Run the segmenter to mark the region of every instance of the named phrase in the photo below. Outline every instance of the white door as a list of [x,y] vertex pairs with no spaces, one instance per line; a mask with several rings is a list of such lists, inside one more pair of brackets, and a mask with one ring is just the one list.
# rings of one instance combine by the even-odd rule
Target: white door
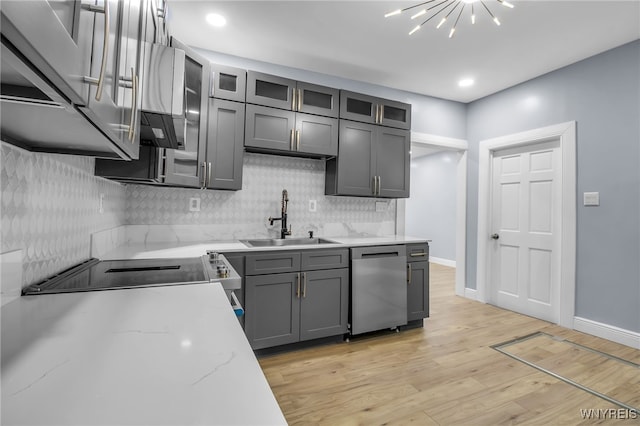
[[498,306],[556,323],[559,315],[560,279],[560,252],[562,216],[562,178],[561,169],[562,165],[560,140],[495,151],[493,152],[492,173],[491,225],[490,230],[493,241],[490,260],[489,289],[490,302]]

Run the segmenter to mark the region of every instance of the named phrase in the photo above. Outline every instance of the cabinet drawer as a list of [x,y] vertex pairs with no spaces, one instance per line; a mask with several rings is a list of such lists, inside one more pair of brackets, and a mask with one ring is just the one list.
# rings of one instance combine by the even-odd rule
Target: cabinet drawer
[[329,250],[315,250],[303,251],[301,254],[301,270],[303,271],[327,269],[331,269],[344,268],[349,266],[349,249],[331,249]]
[[428,261],[429,259],[429,246],[425,242],[420,244],[409,244],[406,246],[407,254],[407,262]]
[[245,263],[245,275],[254,275],[271,274],[289,272],[296,272],[300,270],[300,252],[274,252],[272,253],[264,253],[249,255],[246,256]]

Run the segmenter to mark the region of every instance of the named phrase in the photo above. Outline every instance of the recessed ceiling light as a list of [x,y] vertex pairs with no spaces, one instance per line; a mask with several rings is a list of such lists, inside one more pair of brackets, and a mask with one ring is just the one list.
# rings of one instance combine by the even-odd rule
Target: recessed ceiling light
[[474,80],[470,78],[466,78],[461,80],[458,82],[459,87],[468,87],[473,85],[474,84]]
[[215,27],[223,27],[226,23],[226,18],[223,16],[219,14],[215,13],[211,13],[206,15],[206,21],[211,25]]

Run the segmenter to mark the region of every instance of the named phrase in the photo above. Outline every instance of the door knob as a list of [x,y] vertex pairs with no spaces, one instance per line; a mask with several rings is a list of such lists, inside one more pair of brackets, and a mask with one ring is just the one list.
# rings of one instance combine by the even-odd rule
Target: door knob
[[491,238],[495,240],[498,240],[499,238],[499,234],[495,233],[491,235]]

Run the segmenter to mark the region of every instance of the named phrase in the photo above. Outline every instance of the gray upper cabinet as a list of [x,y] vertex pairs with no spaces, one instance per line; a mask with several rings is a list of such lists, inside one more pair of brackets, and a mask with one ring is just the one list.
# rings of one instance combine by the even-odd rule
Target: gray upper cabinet
[[410,132],[406,130],[390,128],[345,120],[340,120],[340,143],[337,157],[327,161],[325,180],[325,195],[340,195],[391,198],[409,198],[410,168]]
[[409,130],[411,127],[411,105],[404,103],[353,92],[342,90],[340,94],[340,118]]
[[207,129],[207,151],[206,158],[207,166],[206,187],[214,189],[240,190],[242,186],[242,174],[244,150],[243,148],[245,116],[245,104],[216,98],[209,98]]
[[246,101],[249,103],[322,116],[338,118],[339,104],[339,90],[332,88],[252,71],[247,72],[247,88]]
[[214,97],[220,99],[224,99],[244,103],[246,98],[246,70],[233,67],[216,64],[211,64],[210,97]]
[[[7,119],[3,117],[2,130],[3,138],[40,150],[75,153],[109,157],[137,158],[139,146],[138,130],[136,124],[139,101],[139,39],[141,27],[140,2],[125,0],[111,0],[95,2],[84,1],[9,1],[1,3],[3,50],[13,53],[8,56],[10,63],[2,68],[2,100],[3,116],[8,110]],[[69,115],[77,113],[105,136],[95,138],[91,131],[84,133],[86,125],[61,116],[62,111],[54,111],[52,107],[64,108]],[[47,132],[53,122],[76,135],[64,140],[64,131]],[[19,116],[29,117],[31,129],[25,130]],[[62,99],[58,99],[56,93],[62,94]],[[84,144],[75,142],[84,138]],[[32,120],[32,116],[38,116],[39,120]]]
[[247,104],[245,134],[245,147],[251,151],[276,153],[292,155],[319,157],[328,157],[337,155],[338,141],[338,119],[301,113],[256,105]]
[[171,46],[185,51],[185,117],[180,119],[177,127],[184,132],[184,150],[165,149],[166,158],[164,183],[177,186],[206,188],[208,174],[206,156],[207,123],[205,119],[207,115],[209,86],[209,62],[185,45],[172,37]]

